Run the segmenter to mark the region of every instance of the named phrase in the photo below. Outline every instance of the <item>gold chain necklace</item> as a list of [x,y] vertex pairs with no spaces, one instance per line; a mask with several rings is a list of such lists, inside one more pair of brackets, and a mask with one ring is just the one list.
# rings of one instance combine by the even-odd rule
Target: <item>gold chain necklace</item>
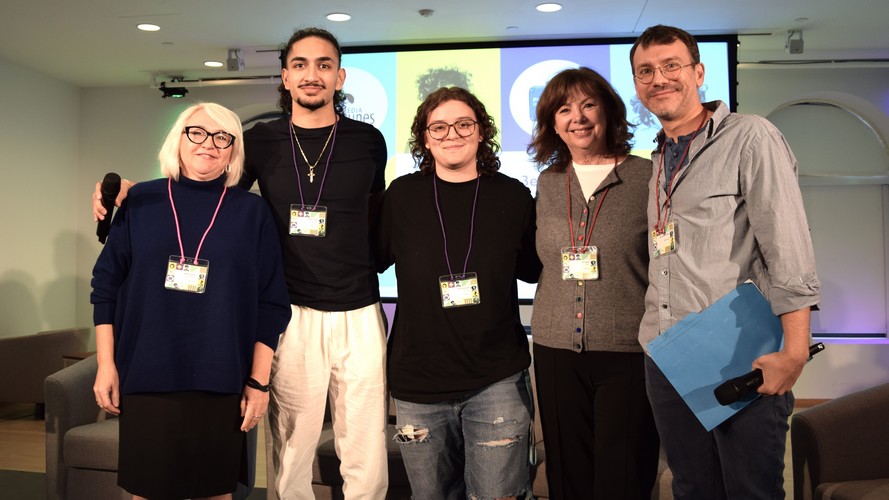
[[310,183],[313,183],[315,175],[314,170],[322,158],[336,126],[335,122],[329,134],[327,139],[324,144],[318,158],[314,164],[309,162],[303,149],[299,141],[298,135],[296,131],[295,125],[292,125],[294,136],[296,140],[296,143],[303,158],[309,168],[308,176]]

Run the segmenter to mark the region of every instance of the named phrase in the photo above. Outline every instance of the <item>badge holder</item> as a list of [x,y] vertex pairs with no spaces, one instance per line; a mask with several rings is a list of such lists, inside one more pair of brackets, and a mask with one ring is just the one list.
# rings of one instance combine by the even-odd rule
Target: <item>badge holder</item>
[[323,206],[316,206],[311,209],[306,209],[305,205],[292,204],[290,208],[289,235],[316,237],[324,237],[326,234],[327,212],[327,208]]
[[595,280],[599,279],[598,250],[596,246],[584,246],[580,247],[567,247],[561,249],[562,263],[562,280]]
[[198,259],[196,264],[194,258],[187,258],[183,264],[182,257],[173,255],[169,257],[165,283],[165,288],[172,290],[193,293],[202,294],[206,291],[206,287],[209,265],[209,260]]
[[665,224],[663,232],[661,232],[656,229],[651,231],[651,243],[652,257],[655,258],[675,251],[677,246],[676,225],[674,221],[669,221]]
[[446,275],[439,278],[442,306],[448,308],[477,305],[480,304],[480,294],[477,275],[476,273],[468,273],[460,275]]

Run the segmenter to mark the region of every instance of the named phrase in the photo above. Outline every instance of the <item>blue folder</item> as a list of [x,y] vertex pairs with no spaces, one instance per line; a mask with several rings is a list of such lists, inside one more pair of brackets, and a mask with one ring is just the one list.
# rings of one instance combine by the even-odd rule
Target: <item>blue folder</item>
[[760,396],[755,392],[738,402],[725,406],[719,405],[713,390],[727,380],[750,372],[752,362],[761,355],[778,351],[783,345],[783,329],[779,318],[774,315],[768,302],[756,286],[750,282],[743,284],[701,312],[688,315],[648,344],[645,349],[708,432]]

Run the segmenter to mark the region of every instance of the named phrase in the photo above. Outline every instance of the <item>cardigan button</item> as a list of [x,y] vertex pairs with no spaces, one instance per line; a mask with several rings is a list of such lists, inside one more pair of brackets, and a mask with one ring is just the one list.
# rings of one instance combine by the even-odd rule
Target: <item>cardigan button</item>
[[581,319],[583,317],[583,313],[577,313],[576,317],[579,319]]

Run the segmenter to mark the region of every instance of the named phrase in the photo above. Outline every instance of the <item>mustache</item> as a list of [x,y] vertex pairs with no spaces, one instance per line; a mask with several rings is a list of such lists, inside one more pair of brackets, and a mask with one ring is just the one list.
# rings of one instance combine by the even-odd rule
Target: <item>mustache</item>
[[308,83],[302,84],[297,87],[302,88],[312,87],[324,89],[326,86],[320,83],[311,82],[313,83]]

